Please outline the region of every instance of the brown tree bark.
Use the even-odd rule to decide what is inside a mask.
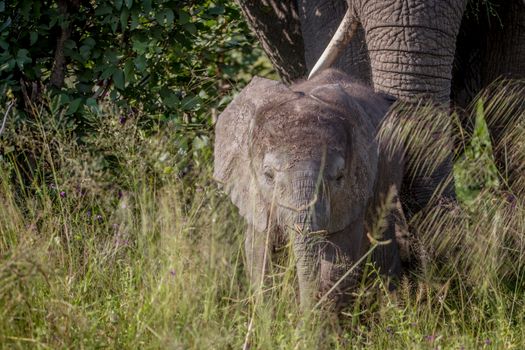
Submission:
[[[58,0],[58,6],[59,10],[63,16],[67,24],[61,28],[61,32],[57,40],[54,57],[54,61],[50,79],[50,85],[56,88],[60,88],[63,86],[65,77],[66,61],[64,53],[64,48],[65,42],[71,37],[73,26],[70,17],[70,13],[76,12],[80,6],[80,0]]]
[[[261,44],[263,49],[284,82],[288,83],[305,77],[307,72],[304,55],[304,46],[296,4],[295,0],[286,0],[282,1],[274,0],[236,0],[240,7],[248,23]]]

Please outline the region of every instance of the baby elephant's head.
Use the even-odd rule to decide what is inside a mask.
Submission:
[[[303,232],[315,232],[329,234],[341,231],[364,214],[364,208],[370,196],[374,182],[377,159],[373,131],[369,121],[359,119],[358,112],[340,85],[325,85],[311,91],[289,91],[285,100],[256,109],[254,123],[249,131],[252,142],[248,145],[250,162],[248,170],[253,178],[252,183],[272,215],[268,217],[267,224],[283,229],[294,229]],[[344,109],[339,103],[345,103]],[[360,121],[366,125],[359,125]]]
[[[220,116],[216,128],[215,161],[215,175],[247,221],[262,235],[267,231],[289,238],[293,237],[293,246],[298,259],[298,270],[302,302],[313,293],[326,292],[363,253],[365,211],[374,191],[378,162],[378,149],[375,137],[377,127],[388,106],[370,90],[349,82],[344,74],[334,71],[329,71],[307,82],[287,87],[280,83],[266,79],[256,78],[244,89]],[[340,286],[346,288],[352,285],[353,280],[349,278]]]

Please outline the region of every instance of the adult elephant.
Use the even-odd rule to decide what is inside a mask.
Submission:
[[[415,102],[424,98],[446,106],[451,100],[464,107],[479,90],[500,76],[519,78],[525,76],[525,2],[520,0],[349,0],[237,0],[248,21],[283,80],[288,82],[305,77],[315,64],[327,46],[346,13],[357,19],[356,34],[333,65],[364,82],[373,86],[375,90],[408,102]],[[405,206],[409,215],[423,208],[429,201],[439,183],[452,172],[452,154],[428,176],[417,176],[405,180],[404,190]],[[443,198],[454,198],[453,182],[449,182],[441,193]],[[494,139],[500,138],[501,130],[493,130]],[[449,137],[446,132],[440,137]]]

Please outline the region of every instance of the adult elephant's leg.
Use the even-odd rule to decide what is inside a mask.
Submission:
[[[491,136],[495,162],[501,175],[504,177],[508,189],[520,198],[525,194],[525,145],[523,142],[523,128],[525,125],[525,80],[501,80],[492,84],[485,90],[481,96],[484,107],[484,114],[489,130]]]
[[[485,86],[500,77],[518,79],[525,78],[525,2],[522,0],[499,0],[493,5],[497,13],[490,24],[487,40],[487,48],[486,53],[482,67],[482,78]]]
[[[474,123],[470,114],[471,105],[478,94],[499,78],[524,79],[525,75],[525,3],[521,0],[495,0],[485,4],[474,1],[470,2],[463,18],[458,39],[453,71],[452,92],[452,98],[454,105],[462,117],[462,127],[467,130],[467,134],[472,134]],[[501,139],[506,133],[502,126],[509,123],[503,123],[501,112],[500,115],[488,115],[489,127],[495,146],[501,144]],[[503,153],[498,152],[496,159],[502,173],[507,173]],[[500,90],[499,86],[495,86],[485,93],[483,97],[486,102]],[[462,146],[465,140],[458,140],[458,146]],[[511,114],[515,116],[519,115],[519,111],[515,110]],[[483,8],[490,5],[490,9]]]
[[[372,77],[375,90],[386,93],[406,102],[416,102],[424,98],[445,106],[450,102],[452,64],[454,59],[455,44],[467,0],[390,0],[386,1],[370,0],[362,0],[357,12],[365,31],[372,70]],[[402,198],[412,199],[404,204],[408,217],[427,205],[436,189],[444,179],[451,178],[452,166],[452,152],[449,156],[429,173],[424,171],[404,180]],[[449,181],[441,193],[441,198],[454,199],[454,181]],[[450,131],[444,130],[435,137],[450,138]]]
[[[525,118],[525,83],[515,83],[505,86],[489,85],[493,82],[499,78],[525,79],[525,2],[521,0],[500,0],[497,4],[498,17],[499,21],[494,21],[490,27],[487,39],[487,48],[482,65],[481,75],[485,86],[489,86],[488,97],[498,96],[505,98],[501,101],[492,101],[492,103],[500,103],[503,108],[487,110],[486,117],[493,143],[496,163],[501,173],[506,175],[511,189],[518,193],[525,193],[523,172],[525,166],[523,156],[523,149],[517,150],[522,136],[512,136],[518,122],[525,123],[521,119]],[[500,90],[508,91],[503,97]]]
[[[452,107],[457,113],[461,122],[461,127],[466,132],[459,132],[455,133],[455,148],[457,157],[462,156],[465,146],[470,142],[470,136],[474,132],[475,121],[471,113],[470,108],[474,99],[481,90],[482,85],[481,76],[481,58],[486,50],[486,38],[488,34],[488,27],[489,19],[486,17],[489,11],[483,11],[479,14],[479,2],[473,1],[468,4],[465,14],[463,17],[457,40],[455,57],[453,66],[451,95]]]
[[[299,15],[303,37],[305,52],[305,59],[307,70],[311,71],[317,61],[327,46],[337,29],[347,10],[347,2],[339,0],[299,0],[298,5]],[[352,39],[349,45],[340,55],[333,67],[343,70],[352,77],[361,81],[368,85],[371,85],[371,74],[369,57],[364,36],[364,29],[359,25],[356,35]],[[353,7],[356,0],[350,0],[348,3]]]

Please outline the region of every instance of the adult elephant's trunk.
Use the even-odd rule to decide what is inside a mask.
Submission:
[[[366,39],[371,62],[374,88],[378,91],[386,93],[405,101],[413,102],[422,97],[430,98],[436,102],[445,103],[449,102],[452,68],[456,39],[466,4],[465,0],[392,0],[388,1],[364,1],[364,5],[359,11],[359,15],[366,34]]]

